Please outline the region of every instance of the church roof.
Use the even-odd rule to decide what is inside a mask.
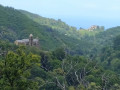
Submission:
[[[29,42],[29,39],[22,39],[22,41],[27,42]]]
[[[23,43],[25,41],[21,40],[17,40],[15,41]]]
[[[28,43],[29,41],[29,39],[23,39],[21,40],[16,40],[17,42],[24,43]],[[38,42],[38,39],[33,39],[33,42]]]
[[[38,42],[38,39],[33,39],[33,42]]]

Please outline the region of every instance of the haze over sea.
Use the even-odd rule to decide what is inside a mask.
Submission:
[[[105,26],[106,29],[109,28],[117,26],[120,26],[120,7],[119,2],[120,4],[120,0],[85,0],[0,0],[0,4],[6,6],[15,7],[13,8],[19,9],[26,10],[33,13],[39,14],[40,16],[57,19],[60,19],[70,25],[73,26],[77,27],[79,29],[80,27],[84,28],[88,28],[92,25],[96,25]]]

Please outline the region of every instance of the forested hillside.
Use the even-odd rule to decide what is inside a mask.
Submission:
[[[0,6],[0,90],[120,90],[120,32],[120,26],[111,28],[107,30],[97,30],[89,31],[83,30],[81,31],[64,23],[60,19],[58,20],[50,19],[46,18],[21,10],[17,10],[13,8]],[[40,46],[40,48],[32,46],[16,46],[14,43],[15,40],[20,39],[28,38],[29,34],[33,34],[34,38],[38,37]]]
[[[118,26],[116,27],[114,27],[106,30],[90,36],[89,35],[85,35],[83,38],[84,41],[87,41],[91,43],[94,43],[95,46],[94,46],[96,49],[98,54],[99,51],[101,51],[101,49],[107,46],[113,46],[114,38],[118,35],[120,35],[120,27]]]
[[[103,27],[102,29],[98,29],[90,31],[85,29],[82,29],[78,30],[74,27],[69,26],[60,20],[61,19],[57,20],[51,19],[40,16],[36,14],[31,13],[26,11],[20,10],[20,12],[21,12],[27,16],[27,17],[36,22],[40,24],[40,25],[44,25],[49,26],[56,31],[58,31],[58,32],[68,36],[73,37],[77,39],[79,39],[79,41],[82,40],[85,42],[89,42],[85,44],[89,44],[87,46],[88,48],[88,46],[93,48],[89,48],[90,50],[94,49],[98,50],[104,47],[104,46],[110,44],[108,45],[112,44],[113,41],[112,40],[115,36],[119,35],[120,31],[119,33],[119,27],[112,28],[105,31],[104,31]],[[83,46],[82,44],[81,47]]]
[[[13,8],[0,6],[0,13],[1,11],[0,18],[0,28],[1,38],[7,40],[11,41],[9,42],[14,42],[15,40],[20,39],[28,38],[29,34],[31,34],[31,32],[34,36],[34,38],[38,37],[40,44],[41,49],[46,50],[53,50],[58,47],[65,47],[67,49],[68,47],[71,51],[77,50],[78,48],[77,46],[76,48],[76,44],[78,46],[82,46],[82,43],[86,43],[85,45],[88,45],[87,42],[81,41],[83,40],[78,40],[77,38],[71,37],[67,35],[64,33],[58,33],[58,31],[53,29],[51,26],[47,25],[40,24],[30,19],[25,15],[23,14],[19,11]],[[79,48],[79,49],[80,53],[85,52],[85,49],[83,52],[83,49],[81,48]],[[62,29],[61,31],[63,31]],[[56,26],[57,28],[57,25]],[[74,47],[74,50],[73,49]],[[83,47],[84,48],[84,46]]]
[[[66,22],[61,21],[61,19],[55,20],[56,19],[51,19],[40,16],[36,14],[31,13],[26,11],[20,10],[20,12],[21,12],[27,16],[27,17],[40,24],[40,25],[44,25],[49,26],[56,31],[58,31],[58,32],[68,36],[73,37],[79,39],[80,39],[80,34],[78,34],[78,32],[76,28],[77,27],[70,26],[65,23]]]

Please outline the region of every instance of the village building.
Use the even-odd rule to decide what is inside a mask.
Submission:
[[[26,45],[30,46],[34,46],[38,47],[39,43],[39,40],[37,39],[33,39],[33,35],[31,33],[29,36],[29,39],[16,40],[15,43],[17,45],[23,45],[28,46]]]
[[[99,29],[99,26],[95,25],[92,25],[88,30],[88,31],[92,31],[96,29]]]

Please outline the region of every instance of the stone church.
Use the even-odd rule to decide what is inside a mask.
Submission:
[[[37,39],[33,39],[33,35],[31,33],[29,36],[29,39],[16,40],[15,43],[17,45],[23,45],[34,46],[38,47],[39,45],[39,41],[38,43],[39,40]]]

